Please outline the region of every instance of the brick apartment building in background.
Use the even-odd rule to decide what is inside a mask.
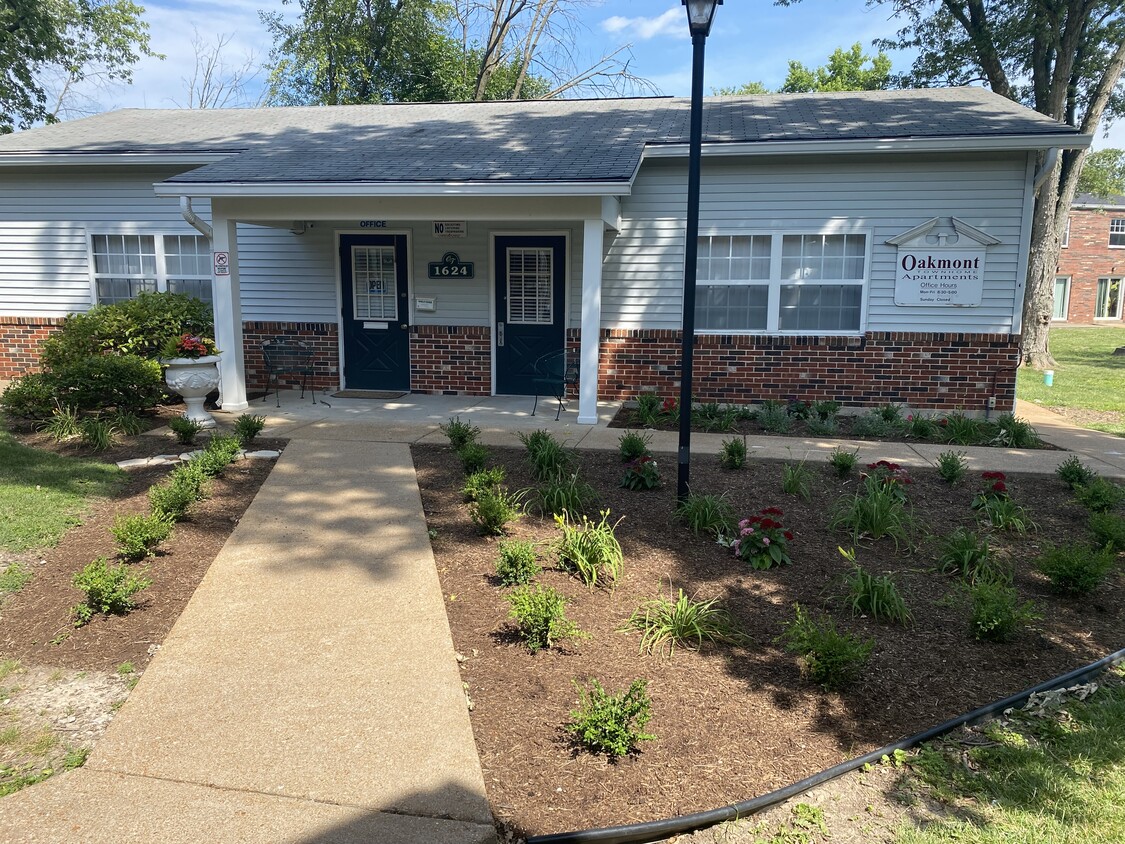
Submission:
[[[1057,324],[1062,323],[1083,325],[1106,324],[1122,325],[1123,321],[1123,288],[1125,284],[1125,196],[1102,198],[1083,193],[1073,204],[1060,256],[1056,278],[1053,321]]]

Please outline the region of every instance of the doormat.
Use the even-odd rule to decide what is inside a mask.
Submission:
[[[398,391],[357,390],[342,390],[331,395],[336,398],[359,399],[398,399],[408,394],[406,392]]]

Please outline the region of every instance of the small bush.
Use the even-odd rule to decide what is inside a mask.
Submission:
[[[696,535],[707,532],[720,540],[734,532],[735,516],[733,509],[724,496],[718,495],[689,493],[685,499],[677,505],[675,512],[676,519],[690,529]]]
[[[164,481],[151,487],[149,491],[149,498],[152,514],[157,517],[171,521],[180,521],[194,502],[200,498],[201,490],[198,481],[194,481],[184,475],[173,475]]]
[[[792,419],[788,414],[785,403],[766,401],[758,413],[758,421],[765,432],[784,434],[789,432],[792,426]]]
[[[1001,642],[1010,639],[1015,633],[1029,622],[1039,618],[1031,601],[1020,603],[1017,590],[1003,579],[992,579],[984,578],[973,584],[970,591],[971,603],[971,631],[978,640]]]
[[[260,415],[242,414],[237,419],[234,426],[234,434],[238,439],[242,446],[248,446],[264,429],[266,422],[265,417]]]
[[[714,432],[726,432],[732,429],[737,418],[737,410],[732,407],[721,407],[717,402],[708,402],[700,405],[692,410],[692,424],[705,431]]]
[[[952,485],[957,483],[965,476],[967,469],[966,452],[956,452],[951,450],[939,453],[937,468],[938,474],[943,480]]]
[[[877,576],[858,565],[846,579],[848,593],[845,600],[853,614],[868,614],[877,621],[888,621],[906,626],[911,622],[912,616],[898,590],[894,581],[889,575]]]
[[[656,739],[654,735],[642,732],[651,717],[651,701],[647,693],[647,681],[640,679],[634,681],[628,689],[616,695],[609,694],[596,679],[591,679],[589,689],[578,686],[580,698],[578,709],[571,711],[567,731],[574,735],[577,741],[593,752],[603,752],[612,758],[623,757],[634,751],[639,742]]]
[[[512,586],[526,584],[533,580],[541,570],[533,542],[524,540],[505,540],[500,542],[498,548],[499,554],[496,564],[496,574],[503,586]]]
[[[83,411],[93,411],[111,408],[129,412],[140,412],[155,407],[165,395],[160,364],[155,361],[131,355],[108,356],[104,355],[82,359],[47,373],[48,382],[54,390],[59,402]]]
[[[1116,551],[1125,551],[1125,517],[1107,513],[1092,513],[1089,518],[1088,525],[1099,547],[1107,546]]]
[[[45,373],[33,373],[13,380],[0,396],[0,407],[10,416],[28,419],[45,419],[51,416],[57,405],[55,386]]]
[[[73,608],[76,626],[84,626],[96,613],[111,614],[126,614],[136,607],[132,596],[152,584],[151,579],[134,573],[126,564],[109,565],[106,557],[98,557],[73,576],[73,585],[85,593],[85,600]]]
[[[741,437],[732,437],[731,439],[722,441],[719,462],[722,469],[735,470],[743,468],[747,462],[747,444],[745,436]]]
[[[543,481],[537,491],[538,505],[541,515],[568,515],[574,518],[589,509],[597,500],[596,490],[589,484],[579,478],[578,471],[568,475],[560,475]]]
[[[717,598],[706,601],[695,601],[686,597],[681,588],[675,601],[663,597],[647,602],[632,613],[624,628],[642,632],[640,651],[652,653],[658,650],[663,654],[666,647],[670,658],[677,644],[692,649],[699,649],[704,641],[723,642],[739,642],[743,638],[735,633],[729,613],[716,606]]]
[[[1074,489],[1074,497],[1085,508],[1096,513],[1104,513],[1116,508],[1125,498],[1125,490],[1116,484],[1102,477],[1096,477],[1089,482]]]
[[[754,570],[765,570],[778,565],[789,565],[792,561],[788,553],[788,542],[794,538],[792,532],[786,529],[780,519],[784,514],[780,509],[772,506],[761,510],[759,514],[741,520],[738,524],[738,537],[731,542],[731,548],[737,558],[750,564]]]
[[[1088,594],[1098,587],[1116,564],[1115,555],[1110,547],[1099,548],[1088,545],[1078,545],[1066,547],[1047,547],[1036,564],[1037,569],[1048,577],[1056,590],[1061,592],[1079,595]]]
[[[582,515],[581,524],[572,524],[566,516],[555,516],[555,521],[562,534],[555,547],[562,567],[577,574],[586,585],[592,588],[597,585],[599,577],[616,584],[623,567],[623,552],[614,532],[621,519],[611,525],[607,522],[611,511],[605,510],[600,513],[601,519],[596,523]]]
[[[39,430],[45,433],[57,442],[64,442],[78,437],[81,433],[81,415],[73,408],[66,406],[56,405],[49,420],[39,426]]]
[[[154,554],[157,547],[168,538],[172,531],[173,523],[168,519],[154,515],[117,516],[111,531],[117,545],[118,557],[128,562],[135,562]]]
[[[943,573],[957,575],[970,584],[980,579],[997,579],[1002,574],[992,559],[988,540],[974,532],[958,527],[942,541],[939,550],[938,562]]]
[[[236,460],[241,450],[241,444],[237,437],[214,436],[209,442],[203,451],[190,460],[191,465],[200,473],[203,478],[212,478],[220,476],[229,464]]]
[[[862,641],[850,634],[842,634],[837,631],[834,622],[830,617],[822,616],[819,621],[813,619],[797,604],[795,608],[795,619],[787,624],[780,639],[786,650],[799,656],[803,675],[829,691],[842,689],[854,682],[860,674],[874,645],[872,640]]]
[[[619,438],[619,451],[622,462],[628,462],[644,456],[650,456],[649,444],[651,440],[651,434],[628,431]]]
[[[813,416],[806,421],[806,426],[809,433],[815,436],[823,436],[830,437],[839,434],[839,423],[836,417],[831,417],[823,419]]]
[[[505,479],[505,469],[499,466],[495,466],[472,473],[468,476],[462,489],[463,498],[467,503],[477,500],[484,491],[495,491],[502,485]]]
[[[469,513],[472,521],[481,535],[504,535],[507,531],[507,525],[521,516],[520,497],[509,493],[501,487],[481,491],[475,501],[469,505]]]
[[[110,421],[96,417],[87,417],[80,423],[80,441],[86,446],[97,452],[108,450],[117,442],[119,432]]]
[[[977,420],[966,416],[962,413],[956,412],[944,418],[944,437],[946,441],[959,445],[972,445],[981,439],[980,425]]]
[[[854,451],[847,451],[838,446],[828,457],[828,462],[839,478],[844,478],[851,474],[858,462],[858,450]]]
[[[625,472],[620,483],[621,487],[635,491],[655,489],[661,485],[662,481],[656,460],[648,456],[643,456],[627,464]]]
[[[782,468],[782,488],[785,493],[807,501],[811,500],[811,473],[803,460],[798,463],[785,463]]]
[[[855,418],[852,424],[851,434],[856,437],[867,438],[886,438],[895,433],[896,429],[895,425],[885,419],[879,411],[873,410]]]
[[[182,445],[193,445],[198,435],[203,429],[200,423],[185,416],[181,415],[170,419],[168,425],[169,428],[175,436],[177,442]]]
[[[1030,448],[1038,448],[1040,441],[1037,432],[1031,424],[1025,420],[1009,413],[998,416],[995,421],[998,432],[991,441],[992,445],[1017,449]]]
[[[519,438],[525,446],[532,476],[538,481],[542,482],[571,472],[577,461],[574,452],[566,448],[546,430],[537,430],[528,434],[520,433]]]
[[[810,419],[829,420],[835,418],[839,412],[841,406],[839,402],[830,400],[814,402],[811,406],[811,412]]]
[[[658,394],[651,392],[642,392],[636,396],[637,407],[636,412],[637,419],[644,425],[648,427],[654,426],[658,423],[661,412],[662,402]]]
[[[1056,473],[1061,480],[1073,489],[1088,484],[1097,476],[1096,472],[1088,467],[1075,455],[1071,455],[1057,466]]]
[[[480,432],[479,427],[473,426],[468,421],[462,422],[459,417],[452,417],[447,423],[439,425],[439,430],[448,437],[451,447],[458,452],[466,445],[475,441]]]
[[[937,438],[940,433],[940,426],[931,418],[919,414],[908,416],[906,422],[905,431],[907,436],[922,440],[928,440]]]
[[[471,440],[462,446],[456,451],[461,461],[464,474],[468,476],[483,470],[490,456],[490,450],[484,445]]]
[[[888,403],[881,406],[876,412],[885,422],[893,424],[902,422],[902,407]]]
[[[551,648],[559,640],[581,635],[577,625],[566,617],[566,599],[553,588],[538,584],[519,586],[505,598],[510,605],[509,617],[516,621],[521,637],[532,653],[544,648]]]

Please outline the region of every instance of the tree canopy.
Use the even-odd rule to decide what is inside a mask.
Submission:
[[[827,65],[810,69],[797,60],[790,60],[788,74],[783,84],[775,93],[788,93],[879,90],[889,87],[892,80],[890,58],[881,50],[874,57],[864,54],[861,43],[856,43],[849,49],[838,48],[829,56]],[[722,95],[752,95],[773,93],[762,82],[752,81],[739,86],[714,89],[716,93]],[[870,67],[864,66],[870,62]]]
[[[1125,195],[1125,150],[1110,148],[1091,153],[1086,158],[1078,181],[1077,192],[1084,194],[1090,194],[1103,199],[1114,196]]]

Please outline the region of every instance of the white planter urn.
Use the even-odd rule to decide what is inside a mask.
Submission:
[[[196,358],[171,358],[160,361],[166,366],[165,381],[168,389],[180,395],[184,400],[188,410],[182,415],[205,428],[214,428],[217,422],[204,408],[206,396],[219,387],[220,381],[218,364],[220,360],[219,354]]]

